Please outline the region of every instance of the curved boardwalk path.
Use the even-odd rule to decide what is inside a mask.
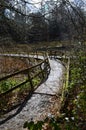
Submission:
[[[60,60],[49,60],[50,62],[51,70],[48,79],[36,89],[31,98],[24,103],[22,107],[23,108],[19,107],[14,110],[13,110],[5,115],[3,116],[5,117],[0,118],[0,130],[24,130],[23,127],[24,122],[26,121],[30,121],[32,118],[35,122],[37,120],[41,120],[45,118],[47,116],[51,114],[55,116],[59,110],[60,109],[60,105],[61,101],[59,99],[59,94],[62,87],[62,83],[63,79],[64,69],[63,65],[58,61]]]

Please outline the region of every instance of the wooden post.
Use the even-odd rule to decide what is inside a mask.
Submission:
[[[38,53],[36,49],[37,60],[38,58]]]
[[[47,77],[48,75],[48,59],[46,59],[45,64],[45,71]]]
[[[32,82],[32,78],[31,80],[29,69],[28,71],[28,79],[30,83],[31,87],[31,91],[35,90],[34,89],[33,83]]]
[[[37,50],[35,50],[35,53],[37,59]]]
[[[44,77],[44,75],[43,70],[41,65],[42,65],[41,63],[40,68],[42,75],[43,79]]]

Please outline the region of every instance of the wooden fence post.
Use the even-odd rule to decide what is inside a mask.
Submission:
[[[44,78],[44,75],[43,70],[41,65],[43,64],[40,64],[40,69],[42,73],[42,78]]]
[[[38,58],[38,53],[36,49],[37,60]]]
[[[28,71],[28,79],[30,83],[31,87],[31,91],[35,90],[34,89],[33,83],[32,82],[32,78],[31,80],[29,69]]]

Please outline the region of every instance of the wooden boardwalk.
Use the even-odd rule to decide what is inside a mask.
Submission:
[[[23,125],[25,121],[30,121],[31,119],[35,120],[39,120],[43,119],[50,114],[55,116],[59,110],[60,108],[60,103],[61,103],[59,99],[59,93],[61,92],[63,80],[64,70],[65,70],[63,66],[60,62],[61,61],[57,60],[51,59],[53,60],[49,60],[51,68],[51,70],[48,79],[36,89],[31,98],[22,104],[22,106],[20,106],[16,109],[5,115],[3,116],[5,117],[0,118],[0,130],[14,130],[18,129],[19,130],[23,130]]]

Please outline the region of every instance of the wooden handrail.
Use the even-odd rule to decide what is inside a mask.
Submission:
[[[14,73],[1,78],[0,77],[0,81],[4,80],[16,75],[24,73],[23,74],[25,73],[26,75],[28,71],[34,68],[39,66],[44,63],[45,63],[46,59],[47,60],[49,59],[47,58],[40,63],[31,67],[28,68]]]
[[[2,78],[0,80],[1,81],[5,80],[19,74],[23,74],[21,73],[26,74],[27,74],[28,78],[26,81],[24,81],[21,83],[17,85],[12,87],[12,88],[7,91],[0,94],[0,96],[3,96],[14,90],[27,83],[28,81],[30,83],[31,89],[33,92],[34,88],[32,80],[36,77],[42,73],[42,78],[43,76],[42,80],[43,79],[45,78],[44,73],[45,71],[47,76],[49,73],[50,67],[49,62],[47,57],[45,60],[44,60],[40,63],[36,65],[31,67],[24,70],[23,70],[16,72],[15,73]],[[31,77],[30,73],[31,71],[32,70],[37,67],[39,66],[40,67],[40,71],[33,76]],[[44,64],[44,65],[42,69],[41,65]],[[46,72],[46,70],[47,70],[47,71]]]

